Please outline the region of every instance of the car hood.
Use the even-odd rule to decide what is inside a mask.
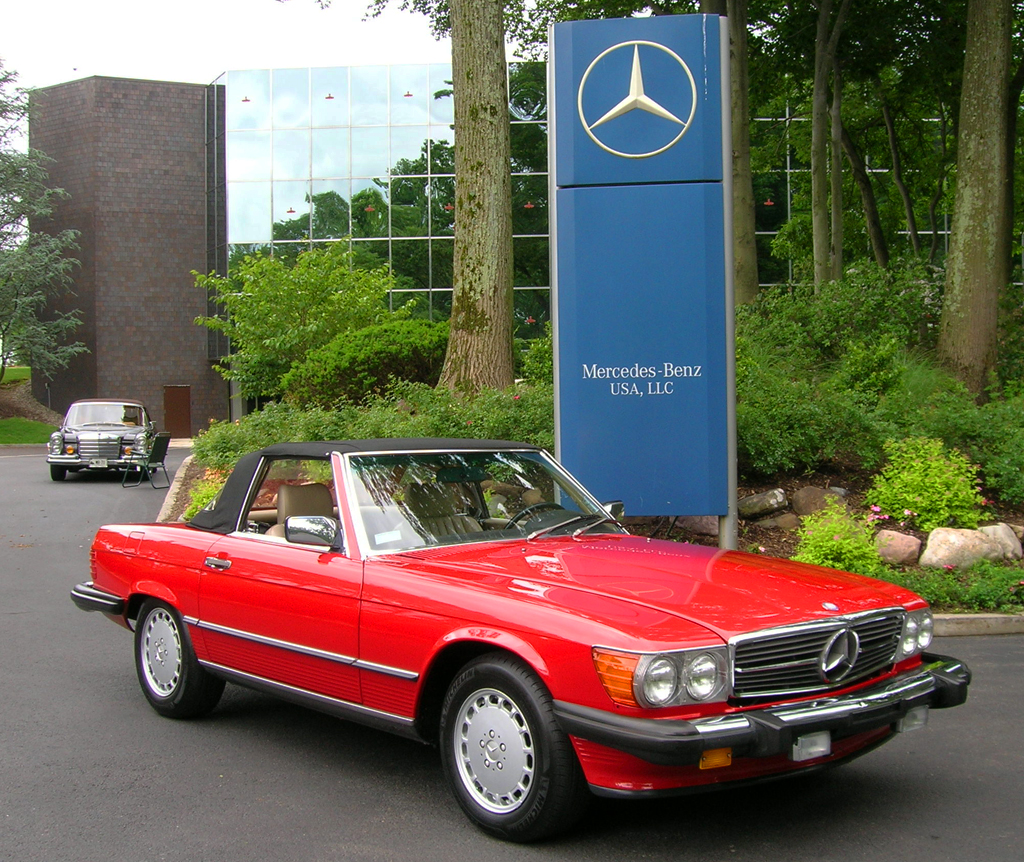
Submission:
[[[404,554],[449,569],[449,577],[484,575],[496,589],[503,580],[506,586],[536,602],[555,602],[566,607],[581,609],[581,594],[626,602],[649,609],[648,621],[667,614],[711,630],[724,639],[746,632],[906,604],[924,605],[913,593],[894,585],[850,573],[746,553],[624,535],[587,538],[583,540],[552,538],[525,542],[426,550]]]
[[[92,433],[115,434],[122,436],[126,434],[136,434],[146,432],[145,426],[131,426],[114,423],[107,423],[99,424],[91,423],[84,425],[64,425],[61,430],[65,433],[86,434]]]

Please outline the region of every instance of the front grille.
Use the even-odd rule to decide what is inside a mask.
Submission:
[[[79,436],[79,454],[82,459],[104,458],[109,459],[117,459],[120,454],[120,438],[100,438],[93,436]]]
[[[735,641],[735,652],[733,697],[740,700],[763,699],[825,692],[862,681],[893,664],[905,614],[901,608],[810,623],[740,637]],[[852,667],[841,679],[830,682],[821,669],[823,651],[845,627],[857,635],[859,646]]]

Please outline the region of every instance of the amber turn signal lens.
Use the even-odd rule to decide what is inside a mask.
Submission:
[[[607,693],[616,704],[639,707],[633,692],[633,679],[639,656],[593,648],[592,655],[597,673]]]
[[[730,766],[732,761],[732,748],[721,748],[719,749],[709,750],[702,753],[699,765],[700,769],[712,769]]]

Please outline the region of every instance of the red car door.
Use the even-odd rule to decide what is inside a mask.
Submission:
[[[208,550],[200,581],[200,616],[207,651],[213,663],[260,680],[281,684],[351,703],[361,703],[358,671],[354,665],[358,655],[358,628],[362,562],[338,553],[254,535],[234,534],[222,538]]]

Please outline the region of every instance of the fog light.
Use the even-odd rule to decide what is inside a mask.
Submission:
[[[831,753],[831,745],[830,734],[827,730],[799,737],[793,744],[790,759],[797,762],[809,760],[826,756]]]
[[[912,708],[902,719],[896,722],[895,730],[902,733],[920,729],[927,725],[929,708],[927,705]]]

